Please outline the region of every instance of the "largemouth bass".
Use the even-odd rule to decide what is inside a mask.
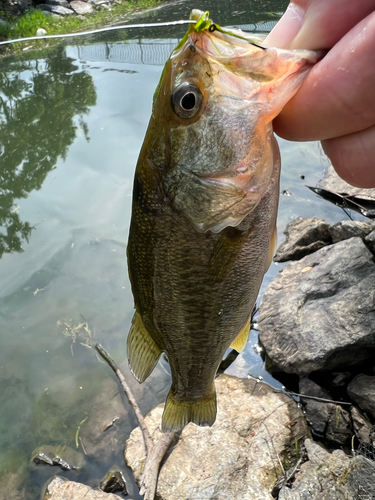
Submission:
[[[215,374],[228,347],[241,351],[247,342],[251,315],[263,277],[272,259],[276,240],[276,220],[279,188],[280,160],[278,147],[272,131],[272,120],[297,90],[303,79],[318,57],[316,53],[304,51],[290,51],[259,47],[239,31],[228,32],[213,23],[206,12],[192,11],[190,28],[167,62],[154,97],[152,114],[136,168],[128,252],[129,271],[135,304],[135,311],[127,343],[128,360],[132,373],[142,383],[155,367],[162,352],[167,353],[172,375],[172,383],[162,418],[162,431],[167,432],[180,429],[190,422],[211,426],[216,416]]]

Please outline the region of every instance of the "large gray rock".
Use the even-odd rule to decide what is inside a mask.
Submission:
[[[45,2],[44,3],[48,5],[55,5],[65,7],[69,7],[69,2],[66,0],[45,0]]]
[[[47,486],[43,500],[114,500],[118,500],[122,497],[109,493],[105,493],[101,491],[95,490],[83,484],[67,480],[61,477],[57,476],[52,479],[52,480]]]
[[[297,260],[319,249],[332,242],[329,230],[331,225],[321,219],[316,217],[309,219],[298,217],[287,224],[286,228],[284,232],[286,239],[284,243],[278,248],[274,258],[274,262],[282,262],[290,260]]]
[[[375,352],[375,268],[373,257],[360,238],[353,238],[325,247],[299,261],[288,264],[269,286],[264,296],[259,315],[259,338],[275,368],[290,373],[306,375],[319,370],[329,370],[357,365],[367,359],[373,359]]]
[[[366,241],[366,237],[375,230],[375,220],[363,221],[354,221],[348,220],[346,221],[342,221],[335,224],[330,227],[329,231],[332,238],[332,244],[347,239],[354,237],[360,237]]]
[[[370,414],[375,419],[375,376],[369,376],[362,374],[360,374],[353,379],[347,387],[347,391],[349,395],[362,409]]]
[[[324,172],[322,179],[317,183],[317,187],[341,194],[346,194],[372,200],[375,200],[375,189],[369,189],[359,188],[352,186],[340,178],[331,164]]]
[[[351,420],[349,412],[338,405],[334,403],[323,402],[315,399],[300,397],[304,406],[306,418],[311,426],[315,433],[331,441],[344,445],[353,434],[351,427]],[[311,380],[306,378],[301,378],[299,384],[299,393],[317,398],[332,400],[329,392],[319,386]]]
[[[90,3],[79,0],[75,0],[70,3],[70,8],[72,8],[76,13],[77,14],[81,15],[90,14],[94,12],[94,8],[93,7]]]
[[[298,217],[287,224],[286,230],[284,232],[286,239],[282,245],[278,248],[274,258],[274,262],[284,262],[290,260],[298,260],[306,256],[327,245],[348,239],[354,237],[360,237],[365,243],[368,248],[374,253],[375,247],[375,220],[361,221],[341,221],[331,225],[319,218],[306,218]]]
[[[160,472],[156,497],[160,500],[182,500],[186,499],[213,500],[272,500],[271,491],[281,471],[277,454],[285,466],[290,467],[296,460],[295,452],[296,442],[301,442],[302,437],[310,434],[303,414],[294,401],[281,392],[275,390],[268,385],[250,380],[221,375],[215,381],[218,401],[218,412],[215,424],[210,428],[201,428],[191,423],[184,429],[178,442],[168,456]],[[145,458],[145,451],[140,429],[136,428],[131,434],[126,444],[125,457],[138,483]],[[146,423],[155,441],[159,438],[162,406],[157,406],[146,418]]]
[[[59,5],[40,4],[36,6],[38,8],[45,11],[64,16],[74,14],[73,10],[70,9]]]
[[[309,461],[303,464],[291,488],[284,486],[280,491],[278,500],[356,500],[363,499],[374,500],[375,478],[375,463],[361,456],[350,458],[341,450],[336,450],[331,454],[326,451],[318,444],[310,440],[306,440],[305,445]]]

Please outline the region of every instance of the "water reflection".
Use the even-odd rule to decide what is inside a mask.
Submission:
[[[96,91],[91,76],[85,71],[78,71],[78,66],[74,59],[66,56],[64,47],[61,46],[52,51],[45,50],[39,59],[35,60],[22,59],[10,60],[4,64],[0,77],[0,229],[0,258],[4,253],[23,252],[22,244],[23,240],[28,242],[33,228],[27,221],[23,221],[15,204],[15,199],[26,198],[31,191],[40,189],[47,175],[55,166],[59,157],[65,159],[69,148],[76,137],[79,126],[89,141],[88,127],[84,117],[96,103]]]

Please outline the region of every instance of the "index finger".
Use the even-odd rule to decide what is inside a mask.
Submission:
[[[308,49],[312,50],[323,49],[330,49],[351,29],[375,9],[375,0],[292,0],[285,13],[265,41],[265,45],[289,49]]]

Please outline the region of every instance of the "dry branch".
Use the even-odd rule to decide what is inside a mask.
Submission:
[[[143,473],[141,478],[140,487],[140,494],[144,496],[144,500],[154,500],[155,496],[160,465],[165,454],[172,442],[178,433],[175,432],[163,434],[155,445],[146,426],[145,421],[130,388],[126,382],[123,374],[114,361],[99,343],[95,343],[95,348],[103,359],[107,362],[114,372],[119,380],[130,404],[133,409],[141,429],[144,441],[146,453],[146,459]]]

